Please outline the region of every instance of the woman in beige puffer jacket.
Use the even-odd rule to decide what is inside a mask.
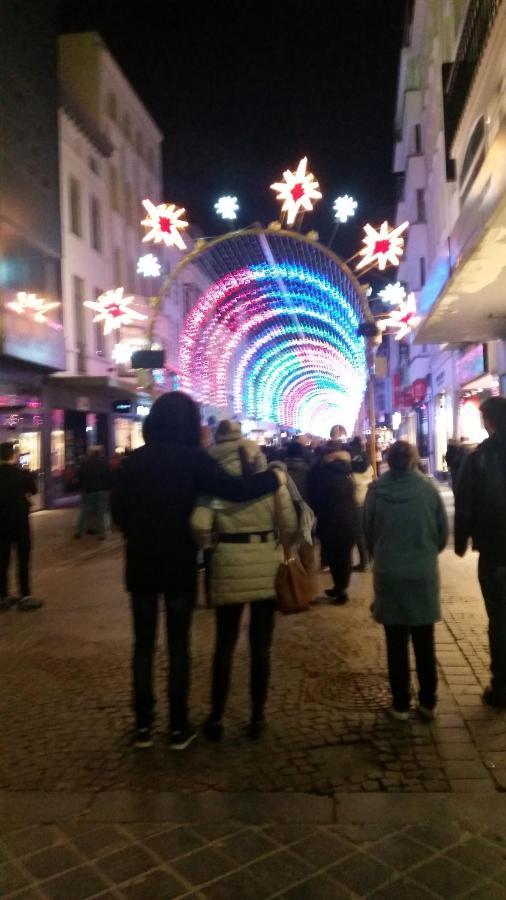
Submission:
[[[246,603],[250,603],[251,692],[252,710],[248,734],[253,739],[259,738],[264,726],[264,708],[267,696],[270,666],[270,654],[275,612],[275,578],[281,559],[278,537],[278,523],[282,528],[289,543],[295,538],[297,527],[297,514],[286,486],[281,486],[277,495],[281,524],[277,522],[274,494],[250,503],[232,503],[214,498],[200,500],[192,515],[192,526],[195,538],[201,547],[213,547],[209,581],[211,602],[216,608],[216,643],[213,665],[211,701],[211,713],[203,729],[209,739],[220,740],[223,733],[222,719],[227,699],[232,658],[239,631],[241,616]],[[207,450],[230,475],[263,471],[267,466],[265,456],[255,443],[243,438],[239,423],[227,421],[220,422],[216,432],[216,445]]]

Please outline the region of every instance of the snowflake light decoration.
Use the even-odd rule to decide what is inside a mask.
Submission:
[[[391,311],[390,315],[386,318],[378,320],[377,324],[382,332],[389,328],[396,330],[395,339],[399,341],[406,336],[419,325],[421,318],[417,313],[415,293],[410,293],[405,301],[401,302],[398,308]]]
[[[318,189],[320,184],[314,178],[313,173],[306,173],[307,157],[303,157],[294,173],[287,169],[283,174],[284,181],[272,184],[271,189],[278,191],[277,200],[284,200],[281,210],[287,213],[287,224],[293,224],[298,213],[301,208],[310,212],[313,208],[312,200],[318,200],[322,198],[322,194]]]
[[[214,205],[217,214],[221,216],[225,220],[235,220],[237,217],[237,213],[239,209],[239,205],[236,197],[234,196],[227,195],[219,198],[219,200]]]
[[[390,283],[386,285],[384,289],[378,292],[378,295],[382,300],[385,303],[392,306],[396,306],[402,303],[406,298],[406,293],[405,289],[401,283],[398,281],[395,283]]]
[[[405,222],[391,230],[386,220],[377,230],[367,223],[364,228],[366,234],[363,240],[364,246],[358,253],[363,257],[356,267],[357,271],[368,265],[376,265],[380,270],[384,270],[388,264],[398,266],[400,257],[403,253],[404,241],[401,235],[408,228],[409,222]]]
[[[23,291],[17,293],[15,300],[6,303],[6,307],[20,315],[25,314],[32,316],[36,322],[51,324],[48,319],[46,313],[55,308],[61,305],[59,301],[48,301],[43,298],[38,297],[35,293],[28,293]]]
[[[137,273],[145,277],[160,277],[161,266],[156,256],[152,254],[146,254],[139,258],[137,265]]]
[[[142,202],[148,214],[147,218],[142,220],[141,224],[150,229],[143,239],[143,242],[152,240],[156,243],[164,242],[167,247],[175,246],[182,250],[186,249],[186,245],[180,233],[181,230],[188,227],[188,223],[180,218],[185,212],[184,208],[176,209],[175,204],[163,204],[155,205],[151,201],[146,199]]]
[[[108,335],[112,331],[119,328],[123,325],[127,325],[139,320],[145,320],[147,316],[131,308],[134,298],[133,296],[123,296],[124,288],[120,287],[115,289],[109,290],[102,294],[94,301],[84,301],[84,306],[94,310],[96,314],[93,319],[93,323],[104,322],[104,335]]]
[[[355,215],[355,213],[358,203],[351,196],[347,195],[337,197],[334,203],[333,208],[335,212],[335,219],[341,223],[346,223],[349,218]]]

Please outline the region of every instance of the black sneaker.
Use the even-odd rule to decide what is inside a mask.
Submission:
[[[0,599],[0,611],[6,611],[14,606],[18,602],[18,597],[8,596],[2,596]]]
[[[483,703],[490,706],[498,708],[506,708],[506,694],[500,693],[492,687],[487,687],[483,693],[481,698]]]
[[[169,739],[170,749],[180,751],[186,749],[197,738],[197,731],[189,722],[185,727],[179,730],[171,730],[169,734]]]
[[[208,717],[203,724],[202,730],[207,739],[211,741],[218,742],[222,741],[224,730],[222,722],[215,721],[210,717]]]
[[[147,728],[140,728],[136,730],[134,738],[134,746],[138,749],[147,749],[153,745],[153,741],[151,728],[145,727]]]
[[[262,735],[266,727],[266,723],[264,719],[260,720],[252,720],[248,726],[246,732],[247,735],[250,740],[255,741],[259,739]]]
[[[44,605],[43,601],[37,599],[29,595],[21,597],[17,601],[17,607],[19,611],[32,611],[40,609]]]
[[[346,604],[349,600],[348,596],[345,592],[341,592],[332,596],[332,601],[334,605],[342,605]]]
[[[335,598],[337,595],[337,590],[334,586],[334,588],[326,589],[325,591],[325,595],[330,598]]]

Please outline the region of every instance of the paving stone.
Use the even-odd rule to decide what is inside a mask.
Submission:
[[[453,900],[467,889],[473,888],[480,879],[478,874],[453,862],[448,856],[440,856],[435,858],[412,872],[411,877],[418,883],[434,891],[446,900]]]
[[[195,886],[202,885],[214,880],[226,874],[237,867],[237,863],[229,859],[223,854],[218,852],[213,847],[209,846],[177,859],[172,862],[171,866],[174,870],[182,875],[186,881]]]
[[[213,882],[205,887],[205,897],[211,900],[251,900],[262,900],[272,895],[270,889],[252,877],[246,871],[242,870],[228,875]]]
[[[445,765],[445,770],[447,775],[450,780],[455,779],[484,779],[487,775],[486,769],[480,761],[470,761],[455,760],[451,761],[447,761]]]
[[[465,900],[504,900],[504,888],[490,881],[484,881],[481,885],[474,889],[469,893],[465,894]]]
[[[121,886],[121,896],[130,900],[171,900],[171,898],[181,897],[188,889],[170,873],[161,869],[156,869],[141,877]]]
[[[373,891],[385,882],[390,879],[393,873],[391,868],[386,866],[364,853],[357,853],[344,859],[335,866],[327,869],[326,874],[345,886],[360,896]]]
[[[457,793],[472,793],[480,795],[487,793],[495,793],[495,788],[490,778],[485,777],[481,779],[475,778],[450,779],[451,790]]]
[[[319,868],[324,868],[335,863],[344,857],[354,852],[354,848],[348,843],[342,840],[336,835],[326,832],[319,832],[291,846],[291,852],[301,857],[311,864]]]
[[[461,837],[461,831],[456,825],[449,823],[418,823],[409,827],[405,833],[410,837],[428,846],[438,850],[442,850],[457,842]]]
[[[3,835],[1,841],[5,846],[10,855],[14,857],[20,857],[51,846],[61,843],[62,839],[59,831],[55,827],[47,825],[38,825],[23,829],[11,832]]]
[[[272,855],[259,860],[247,867],[245,871],[259,881],[273,893],[283,890],[287,890],[291,885],[313,875],[316,870],[305,861],[286,851],[281,850]]]
[[[194,829],[187,826],[183,826],[163,833],[152,836],[145,840],[145,845],[163,859],[169,861],[189,853],[203,846],[204,840]]]
[[[289,900],[349,900],[352,896],[348,890],[327,878],[323,875],[320,875],[307,880],[295,886],[289,890],[277,896]]]
[[[23,865],[35,878],[40,879],[48,878],[72,868],[78,866],[82,863],[82,858],[68,845],[63,845],[40,851],[33,855],[23,858]]]
[[[506,864],[506,849],[487,842],[477,837],[474,837],[457,845],[446,852],[449,857],[475,870],[481,874],[485,874],[492,876],[495,870],[499,869]]]
[[[260,832],[249,830],[239,833],[219,842],[215,847],[224,853],[239,864],[246,864],[266,854],[278,851],[278,846],[276,842],[267,838]],[[298,843],[296,852],[300,852],[299,849],[300,845]]]
[[[97,894],[105,890],[107,886],[107,882],[95,871],[89,866],[81,866],[56,877],[44,882],[41,887],[45,894],[52,900],[84,900]]]
[[[0,897],[15,891],[19,890],[28,884],[29,880],[15,863],[8,863],[0,865]]]
[[[426,900],[437,897],[438,895],[409,879],[401,878],[386,885],[368,896],[373,900]]]
[[[74,844],[82,853],[91,858],[95,858],[110,853],[115,850],[119,849],[132,842],[132,838],[130,838],[113,826],[102,826],[93,831],[87,833],[74,838]]]
[[[284,824],[270,826],[264,829],[266,835],[282,845],[288,845],[317,832],[316,826],[308,825],[296,825]]]
[[[152,856],[141,845],[133,845],[100,858],[96,861],[96,865],[107,877],[111,881],[118,884],[133,878],[151,869],[155,868],[157,864]]]
[[[371,846],[368,851],[381,861],[400,871],[411,868],[426,859],[431,852],[425,847],[416,841],[403,834],[398,834],[393,837],[388,838]]]

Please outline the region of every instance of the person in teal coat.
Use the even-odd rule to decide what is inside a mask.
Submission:
[[[389,678],[393,702],[391,713],[396,720],[407,720],[410,706],[409,639],[413,643],[419,687],[418,712],[425,721],[434,718],[437,699],[437,678],[434,633],[434,625],[441,617],[438,556],[447,544],[448,524],[445,509],[437,486],[417,470],[418,455],[415,447],[405,441],[397,441],[390,449],[388,455],[389,472],[370,486],[365,502],[364,525],[368,550],[374,562],[374,617],[385,629]]]

